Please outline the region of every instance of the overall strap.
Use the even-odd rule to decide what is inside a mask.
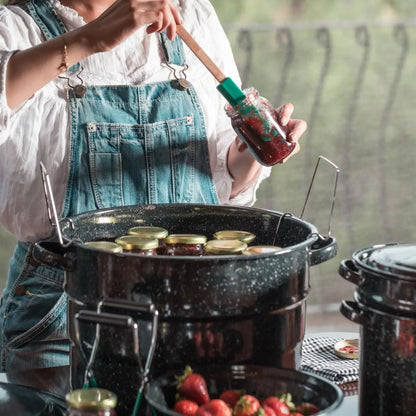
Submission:
[[[20,5],[25,11],[31,15],[38,25],[47,39],[51,39],[62,34],[66,33],[66,29],[63,23],[56,13],[52,6],[50,2],[46,0],[32,0]]]
[[[65,26],[60,18],[57,14],[49,0],[31,0],[20,5],[36,22],[47,40],[62,35],[67,32]],[[81,64],[77,63],[68,70],[71,71],[78,71]]]
[[[160,35],[162,50],[165,59],[168,64],[172,64],[180,66],[186,66],[185,55],[183,48],[183,43],[179,36],[176,36],[173,41],[169,40],[165,32],[161,32]]]

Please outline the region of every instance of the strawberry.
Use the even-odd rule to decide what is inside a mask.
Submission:
[[[194,416],[197,411],[199,407],[197,403],[191,400],[185,399],[181,399],[176,402],[173,409],[176,412],[186,416]]]
[[[296,411],[300,413],[305,416],[309,416],[315,414],[319,412],[319,408],[315,405],[311,403],[305,402],[304,402],[297,406],[296,407]]]
[[[238,400],[234,407],[233,415],[236,416],[251,416],[255,414],[259,409],[260,408],[260,404],[259,400],[255,397],[251,395],[245,394]]]
[[[198,405],[202,405],[210,401],[210,399],[205,379],[201,375],[197,373],[193,373],[191,366],[186,366],[184,373],[182,376],[177,377],[178,382],[177,387],[178,392],[181,397],[195,401]]]
[[[272,408],[277,416],[289,416],[290,414],[290,410],[288,405],[283,401],[274,396],[271,396],[267,398],[262,402],[263,407],[268,406]]]
[[[276,412],[273,409],[273,408],[267,405],[263,405],[263,410],[265,415],[268,416],[276,416]]]
[[[220,395],[219,399],[223,400],[224,401],[233,409],[235,405],[242,395],[246,393],[240,390],[234,390],[230,389],[225,391]]]
[[[232,412],[230,408],[227,403],[222,400],[218,399],[213,399],[199,407],[195,415],[196,416],[232,416]]]

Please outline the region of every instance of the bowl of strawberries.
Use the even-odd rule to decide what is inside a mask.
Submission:
[[[343,394],[340,388],[333,383],[321,377],[304,372],[288,369],[282,369],[268,366],[250,365],[227,365],[193,369],[187,366],[179,371],[173,371],[150,380],[145,387],[144,395],[152,412],[160,415],[181,416],[292,416],[327,415],[334,411],[342,402]]]

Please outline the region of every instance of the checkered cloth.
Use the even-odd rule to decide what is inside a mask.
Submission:
[[[334,354],[334,344],[344,338],[320,337],[310,337],[304,339],[303,343],[302,354],[301,370],[313,373],[330,380],[336,384],[342,384],[359,380],[359,359],[344,359]]]

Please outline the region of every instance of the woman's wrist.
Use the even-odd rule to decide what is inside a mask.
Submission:
[[[230,144],[228,151],[227,162],[228,172],[234,181],[232,186],[231,197],[234,197],[244,191],[257,180],[261,171],[261,166],[252,155],[243,141],[238,137]]]

